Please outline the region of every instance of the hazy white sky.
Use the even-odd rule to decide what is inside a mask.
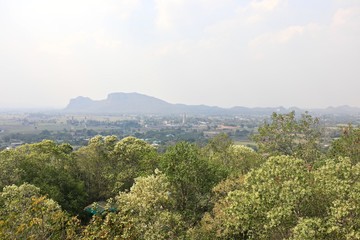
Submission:
[[[101,100],[112,92],[137,92],[160,98],[172,103],[203,104],[227,107],[236,106],[278,106],[321,107],[343,105],[360,106],[360,0],[55,0],[0,0],[0,108],[27,107],[65,107],[69,100],[79,95]]]

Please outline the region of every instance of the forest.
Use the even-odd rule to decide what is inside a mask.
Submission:
[[[328,145],[323,143],[322,122],[307,113],[298,116],[293,112],[284,114],[273,113],[271,118],[262,123],[251,137],[257,146],[256,150],[249,147],[235,144],[226,134],[219,134],[202,145],[184,141],[178,142],[161,151],[141,139],[131,136],[119,139],[115,136],[96,136],[91,138],[87,145],[77,148],[67,143],[57,143],[51,140],[45,140],[0,151],[0,239],[205,239],[286,239],[293,240],[316,239],[360,239],[360,127],[351,125],[341,128],[341,135]]]

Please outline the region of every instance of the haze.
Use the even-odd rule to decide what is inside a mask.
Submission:
[[[314,1],[294,0],[237,0],[116,0],[112,1],[78,0],[51,1],[47,0],[0,0],[0,108],[36,108],[41,107],[64,108],[70,99],[80,95],[102,100],[111,92],[137,92],[160,98],[172,103],[203,104],[225,107],[238,106],[254,107],[259,106],[295,106],[307,108],[347,105],[360,107],[360,0],[318,0]]]

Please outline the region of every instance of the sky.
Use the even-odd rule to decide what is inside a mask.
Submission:
[[[72,97],[85,96],[95,100],[105,99],[110,92],[137,92],[156,97],[172,103],[201,104],[224,107],[240,106],[253,107],[273,107],[277,106],[311,108],[346,105],[360,107],[360,0],[354,0],[64,0],[0,0],[0,108],[64,108]]]

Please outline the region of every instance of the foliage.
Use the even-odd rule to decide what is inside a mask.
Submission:
[[[0,173],[1,171],[0,178],[0,189],[3,189],[5,186],[20,182],[21,177],[20,176],[21,170],[18,165],[19,165],[17,160],[16,162],[13,158],[14,158],[14,151],[11,151],[5,150],[0,152]]]
[[[27,182],[35,185],[40,188],[42,194],[47,194],[61,205],[64,209],[73,213],[78,213],[84,203],[86,195],[82,181],[76,175],[76,170],[74,167],[74,160],[71,154],[72,150],[71,146],[67,144],[57,144],[49,140],[45,140],[38,143],[24,145],[15,149],[2,151],[0,155],[1,163],[0,168],[4,167],[4,173],[1,178],[1,186],[13,184],[20,184]]]
[[[173,146],[168,148],[168,149],[161,159],[160,165],[161,169],[175,188],[174,197],[176,200],[176,209],[181,212],[189,223],[193,223],[197,221],[205,211],[209,208],[211,192],[212,187],[220,180],[215,169],[214,170],[207,160],[203,158],[198,147],[192,144],[184,142],[180,142]]]
[[[18,187],[14,185],[5,187],[1,193],[0,198],[0,239],[71,239],[76,237],[79,226],[75,218],[70,218],[66,213],[62,211],[59,205],[53,200],[40,195],[40,190],[34,186],[29,184],[24,184]]]
[[[352,165],[348,159],[341,158],[336,162],[329,160],[320,168],[314,171],[309,171],[304,161],[287,156],[271,157],[261,168],[252,171],[246,175],[243,184],[233,191],[228,192],[227,196],[217,202],[211,214],[206,214],[202,220],[200,226],[190,231],[191,236],[195,236],[199,239],[213,238],[226,239],[326,239],[358,239],[360,232],[360,193],[359,189],[360,165]]]
[[[230,165],[229,164],[229,169],[231,169],[232,175],[241,174],[245,174],[249,172],[251,170],[256,168],[260,166],[264,161],[261,155],[256,152],[251,148],[241,145],[235,145],[231,147],[231,153],[233,157],[233,159]]]
[[[349,126],[343,129],[341,137],[332,142],[331,147],[329,151],[329,156],[332,157],[348,157],[353,161],[351,162],[356,163],[360,162],[360,128],[355,128],[351,125],[349,125]]]
[[[204,154],[206,158],[208,158],[210,163],[215,167],[217,171],[223,175],[223,180],[227,177],[233,178],[248,173],[251,169],[259,167],[264,160],[262,156],[256,152],[251,148],[241,145],[234,145],[230,138],[225,134],[220,134],[215,137],[209,141],[209,143],[206,147],[202,149]]]
[[[133,184],[136,177],[142,176],[146,176],[150,174],[154,171],[157,166],[157,156],[156,149],[149,144],[142,140],[138,139],[134,137],[126,137],[118,142],[115,146],[112,155],[112,159],[115,163],[116,168],[117,172],[115,189],[114,187],[113,191],[117,192],[121,190],[129,189]]]
[[[88,145],[79,149],[75,153],[81,179],[85,182],[86,190],[89,196],[88,203],[101,200],[105,200],[111,197],[120,190],[129,189],[133,183],[134,179],[139,176],[143,176],[151,173],[155,168],[157,154],[154,148],[142,140],[132,137],[125,138],[119,141],[115,136],[109,136],[105,137],[97,136],[90,140]]]
[[[174,211],[175,201],[173,197],[173,190],[170,183],[165,175],[157,172],[157,174],[144,177],[137,178],[135,184],[131,187],[130,192],[121,192],[115,199],[115,205],[118,209],[117,213],[109,212],[103,219],[97,216],[94,217],[92,221],[87,227],[84,232],[84,239],[169,239],[180,238],[184,228],[182,220],[180,215]],[[114,203],[109,204],[113,205]]]
[[[294,111],[287,114],[280,114],[274,113],[272,114],[270,123],[266,122],[258,128],[258,133],[252,137],[257,144],[260,152],[271,156],[284,155],[293,156],[304,160],[309,163],[312,163],[320,158],[321,152],[320,142],[321,138],[321,131],[319,127],[319,120],[306,113],[302,114],[301,119],[296,119],[295,113]]]
[[[109,171],[113,171],[113,166],[110,161],[110,157],[109,156],[118,140],[115,136],[101,137],[103,136],[97,136],[90,139],[88,145],[79,149],[75,153],[76,164],[79,171],[79,176],[84,182],[86,191],[88,196],[87,203],[94,202],[100,200],[104,200],[112,196],[112,190],[115,184],[111,184],[110,178],[108,177]]]
[[[351,126],[345,128],[341,137],[333,141],[326,155],[320,146],[321,138],[318,121],[306,113],[298,119],[294,112],[287,114],[274,114],[270,123],[265,122],[254,137],[259,147],[259,153],[245,146],[237,145],[225,134],[218,135],[204,147],[186,142],[180,142],[168,148],[165,153],[157,153],[156,149],[144,141],[131,136],[120,140],[114,136],[97,136],[90,139],[88,145],[74,151],[70,144],[60,144],[47,140],[0,152],[0,187],[4,189],[0,194],[0,239],[196,239],[289,239],[293,240],[308,239],[360,239],[360,193],[359,130]],[[106,206],[88,222],[83,221],[81,226],[77,217],[71,217],[67,214],[80,215],[86,205],[103,200]]]
[[[210,139],[208,144],[206,148],[205,147],[206,151],[210,152],[210,154],[217,155],[222,155],[223,161],[227,162],[227,157],[229,148],[234,144],[232,140],[230,139],[228,135],[223,133],[224,134],[219,134],[214,137],[215,138]]]

